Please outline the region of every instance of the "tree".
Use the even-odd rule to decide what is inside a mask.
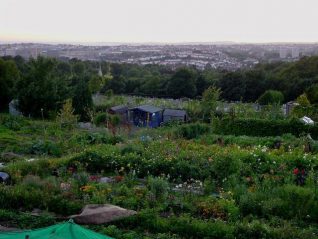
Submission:
[[[210,69],[209,70],[205,70],[202,72],[200,74],[196,82],[197,91],[197,95],[200,96],[203,94],[204,90],[206,90],[209,86],[216,85],[217,85],[219,78],[219,73],[214,70]]]
[[[249,70],[244,74],[245,88],[245,93],[243,99],[248,102],[255,102],[259,97],[266,89],[266,84],[265,73],[261,70]]]
[[[202,106],[203,116],[203,120],[207,120],[207,118],[213,116],[216,111],[217,105],[217,101],[219,100],[221,93],[220,89],[215,87],[209,87],[209,88],[205,90],[202,96]]]
[[[187,97],[191,98],[195,96],[197,91],[196,86],[196,76],[195,72],[191,69],[187,68],[181,68],[176,71],[176,72],[171,78],[168,82],[167,87],[167,92],[171,97],[176,98]]]
[[[108,81],[106,83],[104,91],[111,89],[116,94],[121,94],[125,92],[125,86],[126,86],[124,77],[122,76],[116,77],[116,76],[114,77]]]
[[[296,105],[292,110],[292,116],[295,117],[300,118],[304,116],[307,116],[315,120],[316,118],[317,120],[317,111],[314,109],[316,108],[313,104],[312,107],[307,97],[306,93],[304,93],[297,97],[296,102],[300,105]]]
[[[306,93],[305,93],[301,94],[301,95],[297,97],[296,102],[300,104],[299,105],[303,107],[307,107],[310,106],[310,102],[307,97]]]
[[[164,82],[160,79],[160,78],[156,76],[151,76],[153,77],[148,77],[145,81],[140,88],[140,91],[147,95],[155,96],[159,96],[160,95],[160,91],[163,87],[162,83]]]
[[[74,110],[72,106],[72,101],[71,99],[67,99],[63,105],[63,106],[59,113],[58,114],[57,118],[57,122],[59,122],[61,126],[61,127],[65,127],[70,129],[73,128],[77,121],[78,117],[78,116],[74,114]]]
[[[230,101],[237,101],[241,100],[244,96],[246,91],[246,87],[243,75],[241,72],[229,72],[231,73],[226,73],[222,78],[219,83],[219,87],[221,88],[222,94],[222,98],[223,98]]]
[[[55,70],[56,62],[54,59],[40,57],[36,59],[31,59],[28,64],[27,72],[23,75],[22,79],[18,83],[17,89],[19,104],[19,108],[24,114],[33,116],[37,117],[41,117],[43,111],[44,116],[48,117],[50,113],[56,113],[61,107],[64,101],[68,98],[69,92],[66,82],[67,82],[63,76],[58,77]]]
[[[73,64],[72,70],[75,75],[79,76],[83,76],[85,72],[85,64],[83,62],[79,61],[75,62],[75,64]]]
[[[19,73],[16,64],[11,60],[5,61],[1,59],[0,60],[0,111],[8,108],[8,103],[14,98],[15,92],[15,86],[17,81],[19,77]]]
[[[92,93],[98,93],[100,91],[104,84],[104,80],[102,76],[99,76],[95,75],[93,76],[92,76],[89,82],[89,88]]]
[[[306,94],[311,104],[317,104],[318,102],[318,84],[313,84],[313,85],[308,88],[307,87]]]
[[[75,114],[79,115],[80,120],[82,121],[86,121],[90,120],[89,112],[92,108],[93,106],[92,95],[89,89],[88,84],[83,78],[81,78],[76,81],[78,82],[76,86],[75,85],[74,95],[72,100],[73,106],[75,110]]]
[[[267,105],[282,104],[284,100],[284,96],[283,95],[280,91],[272,90],[267,90],[259,97],[258,102],[259,104],[263,105]]]

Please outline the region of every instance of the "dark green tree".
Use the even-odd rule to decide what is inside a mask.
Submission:
[[[311,104],[317,104],[318,102],[318,84],[313,84],[313,85],[306,89],[306,94]]]
[[[85,79],[81,78],[77,79],[77,83],[74,90],[74,95],[72,101],[75,115],[79,115],[81,121],[86,121],[90,120],[89,113],[93,106],[92,95],[89,89],[88,83]]]
[[[244,101],[251,102],[255,102],[259,97],[266,89],[266,84],[265,73],[261,70],[250,70],[246,72],[244,76],[245,80],[245,93],[243,99]]]
[[[196,75],[195,71],[189,68],[181,68],[176,71],[176,72],[167,83],[167,91],[168,95],[174,98],[178,98],[185,97],[194,98],[192,97],[196,96],[197,91],[196,86]]]
[[[272,90],[267,90],[259,97],[258,102],[259,104],[263,105],[267,105],[282,104],[284,100],[284,96],[280,91]]]
[[[15,92],[15,85],[19,78],[19,72],[14,61],[10,60],[7,61],[0,59],[0,111],[4,110],[8,108],[8,103],[14,98]]]
[[[116,77],[118,76],[114,76],[113,78],[108,81],[107,82],[103,90],[104,92],[110,89],[116,94],[120,94],[125,93],[126,84],[125,82],[125,78],[122,76]]]
[[[242,73],[240,72],[231,72],[223,75],[223,76],[219,83],[219,87],[221,88],[222,94],[222,98],[223,98],[230,101],[237,101],[241,100],[244,96],[246,91],[246,86],[244,78]]]
[[[69,94],[67,87],[66,80],[62,77],[58,77],[56,71],[56,61],[52,59],[48,58],[39,57],[39,58],[30,60],[27,71],[19,82],[17,89],[20,110],[25,114],[30,115],[35,117],[39,117],[43,114],[46,118],[50,113],[54,114],[60,109],[63,103],[67,98]]]

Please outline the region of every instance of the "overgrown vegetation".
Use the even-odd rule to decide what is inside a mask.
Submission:
[[[305,58],[298,62],[260,66],[245,72],[230,72],[199,71],[185,68],[175,71],[159,66],[140,66],[121,64],[101,64],[107,74],[102,78],[96,77],[96,63],[73,60],[66,62],[42,58],[25,62],[18,58],[1,61],[9,75],[0,73],[0,83],[8,81],[3,107],[15,96],[22,100],[21,109],[35,119],[0,113],[0,170],[9,174],[12,180],[0,185],[0,224],[22,228],[35,228],[52,224],[79,212],[84,205],[109,203],[137,211],[134,216],[90,228],[118,239],[139,238],[167,239],[194,238],[278,238],[318,238],[318,200],[317,195],[318,143],[318,129],[316,124],[307,125],[298,120],[305,115],[317,117],[315,90],[317,58]],[[120,117],[106,112],[110,107],[119,104],[151,104],[165,108],[186,109],[189,115],[190,123],[170,122],[156,129],[138,128],[121,123]],[[194,97],[202,94],[202,100],[172,100],[113,95],[111,92],[162,95],[168,95],[172,97]],[[226,103],[221,100],[235,100],[254,101],[266,91],[272,89],[274,82],[280,92],[269,91],[263,95],[264,105],[259,109],[248,103]],[[285,100],[296,99],[298,104],[287,118],[281,111],[282,93]],[[94,107],[90,90],[98,94],[94,98]],[[300,64],[311,67],[299,71]],[[40,216],[32,216],[32,211],[40,211]],[[25,87],[16,92],[15,84]],[[290,85],[287,79],[292,79],[294,86]],[[41,91],[53,91],[51,99],[49,93]],[[78,120],[91,122],[78,124]],[[180,87],[185,78],[188,82]]]
[[[235,130],[226,132],[260,132],[254,136],[245,136],[223,135],[220,129],[216,135],[215,118],[211,124],[197,123],[181,125],[170,125],[156,129],[142,129],[129,136],[123,131],[114,136],[105,129],[85,130],[75,127],[61,127],[60,122],[38,121],[2,114],[0,132],[1,150],[1,162],[5,163],[3,170],[12,175],[11,185],[0,185],[0,212],[2,224],[24,228],[34,228],[48,225],[59,221],[66,216],[78,213],[86,203],[110,203],[137,211],[138,215],[104,225],[91,227],[95,230],[117,238],[301,238],[317,238],[318,201],[316,192],[318,160],[314,147],[316,140],[309,141],[305,136],[291,135],[298,126],[286,128],[289,134],[280,135],[280,131],[267,129],[271,136],[265,137],[261,130],[265,126],[256,124],[250,129],[241,125]],[[36,207],[44,212],[39,218],[29,215]],[[103,175],[114,179],[113,183],[105,183],[98,181]],[[304,181],[299,181],[298,172],[304,172]],[[305,150],[309,142],[312,146],[311,152]],[[221,129],[233,129],[229,126]]]

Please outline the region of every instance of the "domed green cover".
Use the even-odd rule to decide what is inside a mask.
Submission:
[[[71,220],[64,223],[58,224],[45,228],[38,229],[34,230],[30,230],[18,232],[0,232],[0,239],[23,239],[27,238],[32,239],[112,239],[112,238],[95,232],[87,229],[76,224]]]

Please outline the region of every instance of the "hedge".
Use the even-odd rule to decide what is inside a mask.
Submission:
[[[310,133],[311,137],[318,140],[318,125],[307,125],[297,120],[274,120],[252,119],[233,119],[225,118],[227,119],[215,120],[214,125],[214,132],[219,134],[232,135],[238,135],[257,136],[261,137],[270,136],[279,136],[290,133],[296,136],[300,136],[304,134]]]

